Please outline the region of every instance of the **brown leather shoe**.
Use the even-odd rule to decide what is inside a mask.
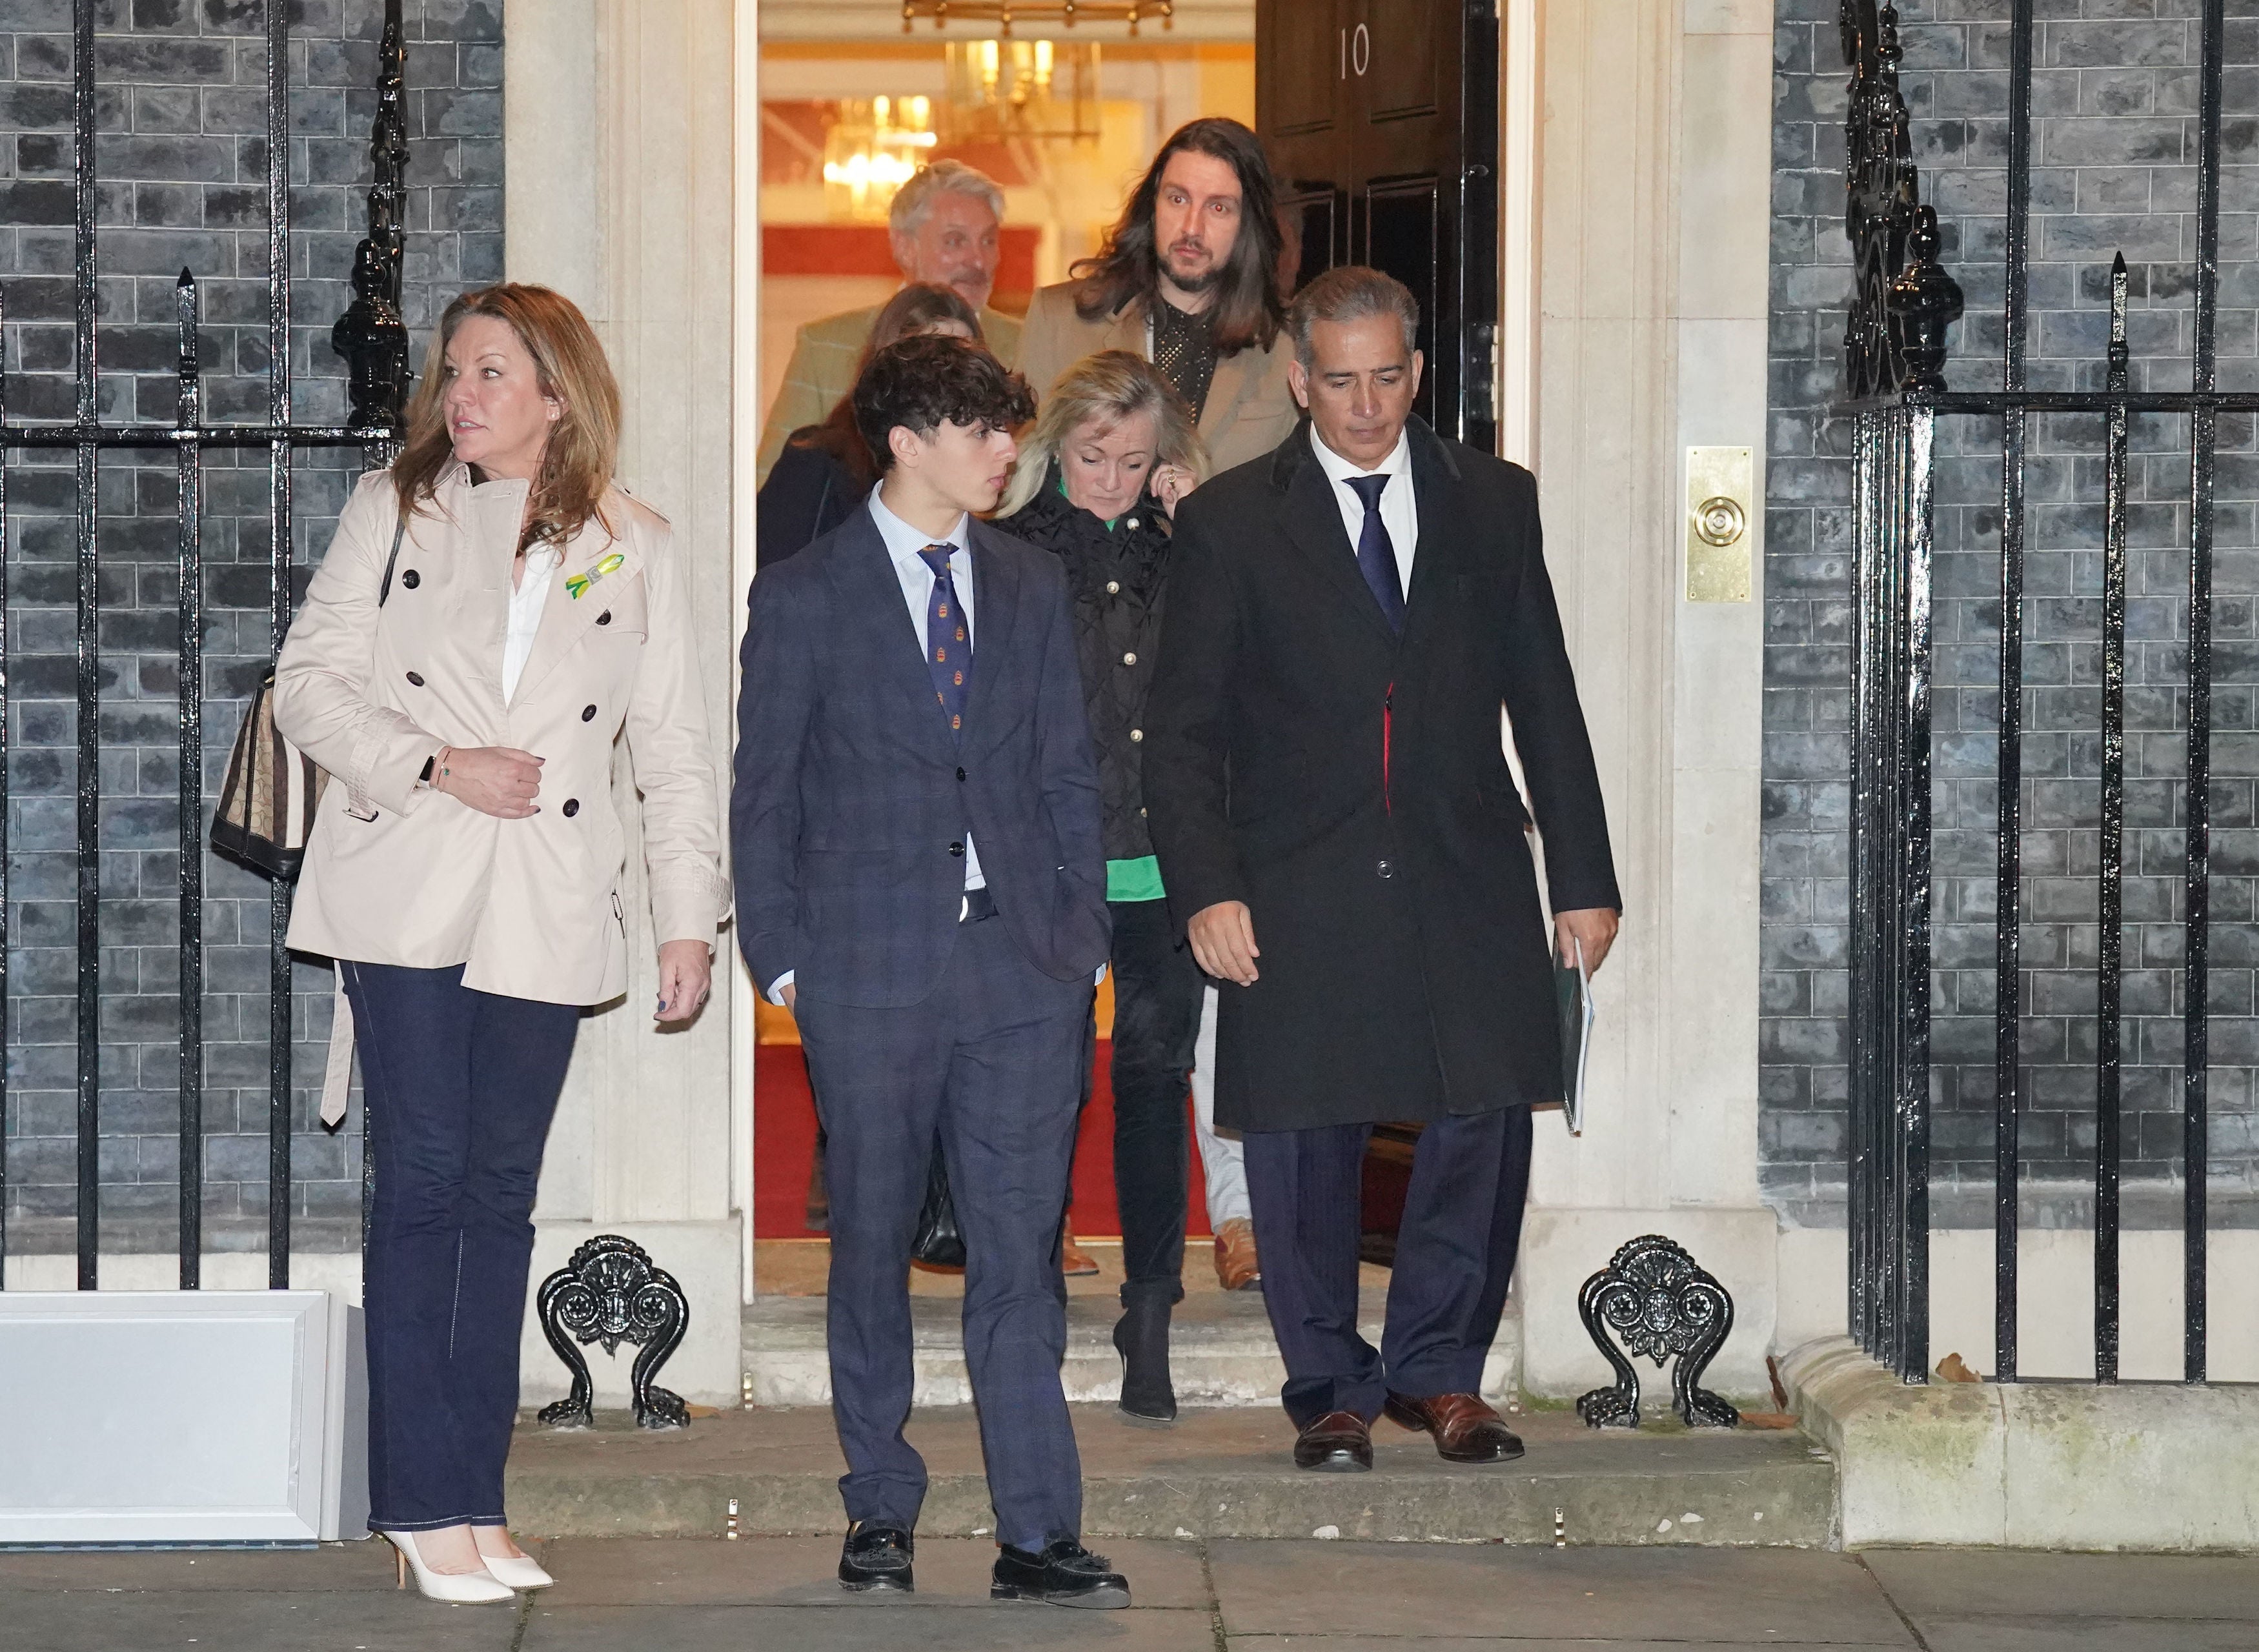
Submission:
[[[1063,1224],[1060,1239],[1063,1275],[1070,1277],[1087,1277],[1098,1275],[1101,1271],[1097,1262],[1077,1245],[1071,1227]]]
[[[1261,1288],[1261,1274],[1251,1221],[1241,1218],[1226,1221],[1215,1235],[1215,1260],[1219,1284],[1226,1292]]]
[[[1337,1411],[1320,1417],[1300,1432],[1293,1451],[1296,1467],[1316,1471],[1361,1472],[1371,1470],[1372,1449],[1368,1424],[1353,1413]]]
[[[1391,1392],[1386,1396],[1386,1414],[1404,1428],[1432,1434],[1443,1460],[1462,1463],[1493,1463],[1521,1457],[1525,1449],[1521,1441],[1508,1429],[1498,1413],[1474,1393],[1457,1393],[1426,1398],[1413,1398]]]

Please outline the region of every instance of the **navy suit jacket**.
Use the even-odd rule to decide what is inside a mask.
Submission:
[[[969,525],[974,629],[972,674],[961,739],[950,730],[885,544],[867,509],[858,509],[839,527],[753,580],[744,644],[731,822],[738,931],[745,960],[762,990],[790,969],[798,992],[830,1002],[878,1008],[919,1003],[936,987],[956,943],[966,867],[961,845],[969,829],[1001,919],[1031,965],[1057,979],[1091,975],[1108,958],[1110,942],[1099,791],[1065,580],[1057,559],[978,520]]]

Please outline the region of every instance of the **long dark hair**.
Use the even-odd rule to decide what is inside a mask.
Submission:
[[[968,328],[973,344],[986,348],[978,313],[951,288],[936,284],[912,283],[904,287],[880,310],[856,367],[858,381],[877,352],[903,338],[944,323],[953,322]],[[866,490],[875,483],[878,471],[870,450],[854,419],[852,388],[823,423],[793,437],[793,445],[818,449],[831,454]]]
[[[1118,312],[1133,299],[1152,301],[1161,275],[1155,234],[1155,209],[1163,173],[1172,156],[1188,151],[1211,156],[1232,167],[1243,192],[1237,235],[1210,314],[1211,337],[1220,354],[1230,355],[1250,345],[1268,349],[1284,324],[1284,306],[1276,287],[1281,239],[1271,172],[1256,133],[1234,119],[1204,117],[1182,126],[1163,145],[1099,253],[1072,265],[1069,274],[1078,284],[1076,309],[1086,322]]]

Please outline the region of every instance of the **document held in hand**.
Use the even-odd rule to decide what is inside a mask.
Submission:
[[[1585,1075],[1595,1009],[1580,943],[1572,940],[1577,962],[1573,968],[1556,963],[1556,981],[1562,1053],[1564,1118],[1571,1135],[1581,1135],[1584,1114]]]

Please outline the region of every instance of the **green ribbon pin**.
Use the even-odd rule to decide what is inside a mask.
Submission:
[[[595,583],[624,566],[624,555],[615,552],[606,557],[587,573],[568,577],[566,582],[569,595],[576,602]]]

